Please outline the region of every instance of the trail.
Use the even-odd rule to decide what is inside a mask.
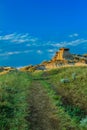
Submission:
[[[31,130],[59,130],[58,123],[57,112],[57,110],[53,104],[52,106],[52,101],[47,94],[47,93],[44,87],[40,82],[41,81],[35,81],[31,83],[30,92],[29,98],[30,108],[30,112],[31,114],[29,120],[31,128]]]

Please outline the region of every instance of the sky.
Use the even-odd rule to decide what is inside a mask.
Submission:
[[[87,0],[0,0],[0,66],[6,66],[19,67],[29,65],[33,65],[38,64],[45,60],[49,60],[56,54],[54,53],[60,49],[58,48],[64,47],[68,47],[70,48],[70,52],[74,54],[82,54],[87,53]]]

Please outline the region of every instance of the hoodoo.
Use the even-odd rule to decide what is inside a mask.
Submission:
[[[75,66],[87,66],[87,54],[82,55],[72,54],[69,52],[71,50],[68,48],[62,47],[64,48],[60,48],[58,52],[56,52],[55,56],[50,60],[49,61],[45,61],[38,65],[34,66],[27,66],[20,69],[22,71],[29,71],[42,70],[51,69],[60,67]]]
[[[72,54],[70,54],[69,49],[70,48],[60,48],[58,53],[57,51],[56,54],[53,58],[52,61],[53,61],[62,60],[60,61],[68,60],[72,60],[73,58]]]

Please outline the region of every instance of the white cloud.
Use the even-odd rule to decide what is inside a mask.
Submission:
[[[15,37],[15,33],[11,34],[5,35],[4,36],[0,36],[0,40],[10,40],[14,38]]]
[[[51,53],[55,52],[55,50],[53,49],[48,49],[47,51]]]
[[[75,40],[67,42],[67,41],[56,43],[57,42],[50,43],[51,46],[56,47],[64,47],[69,45],[72,46],[76,46],[83,43],[86,43],[87,41],[86,39],[78,39],[76,40]]]
[[[13,52],[5,52],[0,54],[0,56],[8,56],[18,54],[22,53],[19,51],[15,51]]]
[[[29,34],[27,33],[23,35],[19,35],[22,37],[20,38],[25,38],[29,36]]]
[[[28,48],[30,46],[37,47],[39,49],[35,51],[37,52],[35,53],[40,54],[44,53],[43,52],[42,50],[39,50],[40,46],[41,48],[45,48],[46,50],[46,52],[53,53],[59,48],[61,47],[72,46],[76,46],[80,44],[86,43],[87,41],[87,39],[78,39],[70,41],[66,41],[60,42],[51,41],[45,42],[46,41],[41,41],[36,38],[31,37],[28,33],[23,34],[19,33],[21,34],[14,33],[10,33],[12,34],[2,35],[0,33],[0,41],[9,41],[8,43],[12,42],[16,44],[20,44],[25,43],[27,44],[23,44]],[[23,53],[27,53],[31,52],[30,50],[27,50],[23,51],[19,52],[21,51],[9,52],[2,53],[0,50],[1,55],[0,53],[0,57],[2,55],[6,55],[4,56],[9,55],[13,55]],[[76,33],[75,33],[69,36],[72,37],[76,37],[80,35]],[[6,47],[5,50],[6,52]],[[50,49],[51,48],[53,49]]]
[[[14,51],[16,52],[7,52],[7,56],[8,55],[20,54],[22,52],[18,51]]]
[[[40,50],[35,51],[39,54],[40,54],[44,53]]]
[[[80,35],[77,33],[75,33],[68,36],[72,38],[73,37],[78,37]]]
[[[65,46],[67,42],[65,41],[63,42],[58,42],[60,43],[55,42],[51,42],[50,45],[50,46],[57,47],[61,47]]]
[[[11,41],[11,42],[18,43],[30,42],[29,41],[28,39],[14,39],[12,40]]]
[[[22,51],[18,51],[8,52],[1,53],[0,56],[8,56],[20,54],[26,53],[24,54],[34,51],[32,50],[26,50]]]
[[[37,38],[35,38],[31,37],[28,33],[24,34],[23,34],[11,33],[13,34],[1,35],[0,36],[0,41],[9,41],[15,43],[22,43],[29,42],[33,42],[37,41]]]
[[[74,40],[70,42],[67,42],[66,45],[69,45],[76,46],[83,43],[86,43],[87,41],[86,39],[76,39],[78,40]]]
[[[67,45],[76,46],[83,43],[86,43],[87,41],[86,39],[76,39],[78,40],[69,41],[71,42],[66,42],[65,45]]]
[[[57,42],[53,41],[43,42],[43,44],[40,43],[42,42],[38,43],[27,44],[25,45],[29,47],[30,46],[35,46],[40,47],[38,46],[44,47],[48,47],[48,48],[52,46],[53,47],[55,47],[52,49],[48,49],[47,51],[49,52],[53,52],[56,50],[54,49],[55,48],[59,47],[64,47],[69,45],[72,46],[76,46],[80,44],[85,43],[87,42],[87,39],[75,39],[77,40],[67,41]]]

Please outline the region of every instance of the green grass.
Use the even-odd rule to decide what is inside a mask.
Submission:
[[[0,76],[0,130],[29,130],[29,124],[28,124],[26,119],[29,113],[29,106],[28,101],[29,87],[30,81],[29,76],[25,73],[17,72],[13,72],[2,76]]]
[[[45,89],[48,94],[48,96],[57,109],[58,110],[56,114],[58,116],[59,122],[58,121],[60,130],[87,130],[87,67],[69,67],[67,68],[63,68],[50,70],[48,71],[34,72],[30,74],[26,72],[11,72],[5,75],[0,76],[0,130],[28,130],[30,129],[30,125],[28,119],[30,111],[29,110],[29,101],[29,94],[31,90],[30,88],[34,89],[34,87],[38,87],[35,85],[31,86],[31,82],[33,82],[33,83],[38,80],[42,85]],[[61,79],[69,79],[70,82],[67,83],[61,82]]]
[[[44,84],[48,84],[50,91],[54,91],[51,93],[51,96],[55,95],[53,93],[56,92],[57,96],[60,97],[61,105],[62,109],[64,109],[65,113],[66,116],[66,112],[70,118],[75,121],[78,126],[80,130],[84,130],[87,129],[87,122],[84,120],[87,120],[87,67],[70,67],[66,68],[55,69],[44,72],[41,74],[38,73],[38,80],[41,80],[42,77],[42,81]],[[69,79],[70,82],[69,83],[65,83],[61,82],[61,79],[67,79],[65,78]],[[76,74],[75,78],[73,78],[73,74]],[[62,113],[59,114],[62,115]],[[59,104],[58,105],[59,107]]]
[[[47,91],[48,93],[49,98],[51,98],[51,102],[54,104],[57,109],[57,113],[56,114],[58,118],[59,122],[58,121],[59,125],[59,129],[62,130],[68,130],[66,129],[73,130],[71,129],[75,130],[79,130],[78,124],[76,123],[74,118],[71,118],[69,114],[65,112],[65,110],[63,106],[62,107],[61,97],[60,96],[56,94],[56,92],[52,90],[50,85],[46,82],[45,81],[41,81],[41,82]]]
[[[87,114],[87,102],[86,104],[87,98],[87,78],[86,80],[87,76],[87,67],[80,67],[76,68],[64,68],[66,69],[60,72],[55,75],[52,76],[48,82],[52,85],[54,85],[59,94],[61,95],[63,99],[65,104],[69,103],[70,104],[74,105],[80,108],[86,112]],[[68,78],[70,81],[70,83],[61,83],[60,80],[64,78]],[[72,74],[75,72],[77,75],[75,80],[72,79]]]

